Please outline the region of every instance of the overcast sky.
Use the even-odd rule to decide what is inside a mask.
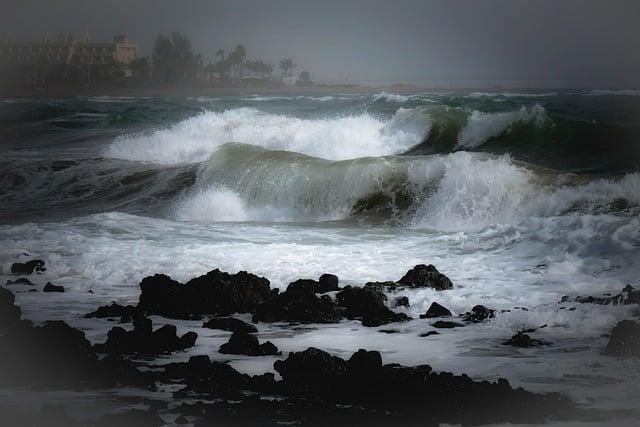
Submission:
[[[250,0],[209,1],[183,0],[1,0],[0,35],[18,40],[38,39],[43,31],[52,34],[69,31],[81,35],[88,29],[93,40],[111,38],[112,34],[125,33],[141,48],[143,53],[148,53],[157,34],[178,31],[190,36],[195,50],[211,61],[219,47],[230,50],[239,42],[246,46],[249,58],[262,58],[275,64],[283,57],[291,55],[299,66],[297,71],[308,69],[316,80],[329,81],[348,79],[361,82],[379,81],[383,84],[399,81],[432,78],[445,79],[490,78],[501,84],[508,77],[554,77],[546,81],[552,85],[603,87],[640,87],[640,1],[516,0],[383,0],[324,0],[320,1]]]

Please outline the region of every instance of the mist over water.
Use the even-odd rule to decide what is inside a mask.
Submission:
[[[137,301],[139,281],[148,274],[165,273],[182,281],[216,268],[231,272],[246,270],[266,277],[281,290],[297,278],[315,278],[326,272],[339,275],[342,284],[361,285],[368,281],[398,280],[414,264],[433,263],[455,282],[454,290],[438,293],[430,289],[407,290],[411,307],[399,309],[417,319],[435,300],[459,315],[479,303],[504,311],[488,324],[453,331],[434,340],[414,341],[421,326],[411,321],[393,336],[347,324],[301,332],[294,340],[275,337],[274,342],[286,352],[332,339],[335,354],[348,354],[358,348],[380,349],[388,362],[431,364],[436,369],[468,373],[477,378],[492,379],[498,374],[532,390],[565,391],[582,403],[593,399],[594,405],[630,407],[639,375],[624,370],[624,362],[606,360],[601,353],[605,333],[628,314],[628,308],[579,305],[570,311],[557,304],[563,295],[615,293],[626,284],[638,284],[640,247],[640,96],[633,91],[550,91],[533,93],[426,93],[334,94],[323,96],[256,96],[178,99],[107,97],[52,100],[2,99],[0,107],[4,145],[0,158],[0,260],[4,273],[16,259],[43,258],[47,264],[46,280],[63,283],[68,292],[45,299],[25,292],[18,295],[26,317],[37,320],[64,318],[83,326],[91,339],[104,339],[104,325],[81,319],[81,315],[113,300],[123,303]],[[538,351],[526,360],[500,351],[502,340],[522,328],[543,326],[540,337],[554,343],[553,351]],[[252,372],[258,369],[247,360],[233,359],[234,366]],[[557,373],[576,375],[572,383],[557,377]],[[599,362],[598,376],[588,376]],[[553,361],[555,374],[545,368]]]

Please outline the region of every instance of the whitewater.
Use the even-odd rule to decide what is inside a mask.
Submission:
[[[534,391],[561,391],[579,403],[605,409],[634,409],[640,382],[637,361],[618,359],[603,354],[608,334],[616,323],[632,315],[633,307],[559,303],[563,296],[614,294],[628,284],[640,287],[640,97],[635,91],[553,91],[525,93],[393,93],[174,98],[95,97],[54,100],[5,99],[0,102],[0,143],[0,280],[7,281],[11,263],[34,258],[44,259],[48,270],[34,280],[65,285],[66,293],[48,294],[13,288],[25,317],[37,321],[62,319],[83,330],[92,342],[103,342],[110,325],[83,316],[100,305],[136,303],[142,277],[162,272],[181,282],[216,268],[233,273],[244,270],[263,276],[283,291],[292,280],[335,273],[343,284],[362,286],[365,282],[397,280],[415,264],[434,264],[454,282],[454,290],[442,292],[426,289],[406,290],[410,306],[393,309],[416,320],[371,329],[352,321],[285,331],[260,324],[259,337],[273,341],[285,353],[316,345],[344,358],[360,347],[380,351],[386,361],[469,374],[474,379],[508,378],[512,384]],[[179,331],[195,330],[200,337],[195,347],[174,357],[186,360],[192,354],[208,354],[249,374],[272,370],[274,357],[220,356],[215,349],[229,338],[227,334],[201,328],[201,322],[179,321]],[[419,317],[435,301],[459,315],[479,303],[498,310],[496,318],[487,323],[449,330],[427,338],[417,338],[426,325]],[[535,336],[553,345],[532,349],[507,348],[501,344],[519,330],[544,326]],[[168,319],[153,318],[159,326]]]

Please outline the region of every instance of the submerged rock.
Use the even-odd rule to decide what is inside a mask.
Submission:
[[[285,292],[281,293],[274,291],[274,295],[269,301],[257,308],[256,313],[253,317],[253,322],[275,322],[279,321],[309,323],[333,323],[340,320],[341,315],[336,304],[329,296],[325,295],[318,297],[315,293],[313,287],[309,285],[306,281],[297,281],[290,284],[287,288]]]
[[[94,348],[97,352],[115,355],[126,354],[138,354],[153,355],[182,350],[194,346],[198,335],[194,332],[188,332],[180,337],[177,336],[177,328],[173,325],[165,325],[154,331],[152,329],[152,321],[144,317],[140,316],[133,320],[134,327],[133,331],[127,331],[120,327],[114,327],[108,332],[107,341],[102,344],[96,344]]]
[[[345,316],[350,319],[361,319],[364,326],[379,326],[388,323],[411,320],[408,316],[402,313],[395,313],[385,306],[381,294],[369,288],[362,288],[347,286],[335,296],[339,305],[345,308]]]
[[[621,304],[625,305],[632,304],[640,304],[640,291],[629,284],[623,288],[621,292],[614,296],[604,295],[600,297],[588,296],[578,296],[572,299],[565,295],[561,300],[562,303],[570,302],[574,302],[586,304],[587,303],[603,305],[616,305]]]
[[[640,357],[640,323],[629,320],[623,320],[616,325],[613,329],[606,348],[607,353],[614,356],[631,357]]]
[[[16,263],[12,264],[11,269],[11,273],[16,274],[20,274],[29,275],[34,272],[39,273],[46,271],[45,262],[39,259],[34,259],[36,260],[31,260],[24,263]]]
[[[482,305],[477,305],[472,308],[471,312],[466,312],[463,316],[463,320],[469,322],[478,323],[495,317],[495,310],[486,307]]]
[[[449,321],[437,321],[432,324],[433,327],[443,329],[449,329],[453,328],[464,327],[465,325],[460,323]]]
[[[395,308],[403,306],[404,307],[410,307],[409,301],[408,297],[404,296],[400,296],[400,297],[395,298],[392,304],[393,307]]]
[[[427,318],[446,317],[451,317],[452,313],[446,308],[442,306],[436,302],[433,302],[425,314],[420,316],[421,319]]]
[[[239,319],[229,317],[225,318],[213,318],[203,324],[203,328],[216,329],[240,333],[253,333],[258,331],[256,327]]]
[[[139,315],[140,311],[137,307],[130,305],[123,306],[114,302],[109,305],[105,306],[100,306],[96,311],[86,314],[84,318],[122,318],[130,320]]]
[[[277,355],[281,354],[275,345],[268,341],[262,344],[261,345],[256,337],[247,333],[234,332],[227,343],[221,345],[219,352],[223,354],[242,354],[252,356],[256,356]]]
[[[36,285],[26,278],[19,278],[13,281],[9,280],[5,283],[5,286],[16,285],[24,285],[31,286]]]
[[[438,291],[452,289],[454,284],[443,274],[438,271],[435,266],[420,264],[407,272],[397,283],[404,286],[415,288],[420,288],[427,287],[432,288]]]
[[[502,343],[503,345],[507,345],[515,347],[526,348],[544,346],[551,345],[548,343],[540,340],[534,339],[524,332],[519,332],[514,335],[508,340]]]
[[[271,291],[269,281],[264,278],[242,271],[235,274],[229,274],[216,269],[202,276],[195,278],[184,284],[178,282],[165,275],[158,274],[144,278],[140,284],[141,291],[138,308],[152,314],[156,314],[174,318],[188,319],[194,315],[210,314],[226,316],[233,313],[255,313],[257,309],[271,299]]]
[[[47,282],[45,286],[43,288],[43,292],[57,292],[61,293],[65,292],[64,286],[60,285],[55,285],[49,282]]]

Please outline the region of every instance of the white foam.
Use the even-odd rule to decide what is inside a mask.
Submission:
[[[468,95],[464,96],[472,98],[493,97],[518,98],[532,98],[547,97],[556,96],[559,94],[556,92],[547,92],[541,93],[537,92],[531,93],[502,92],[501,92],[473,92]]]
[[[374,102],[376,101],[383,100],[387,102],[402,103],[409,101],[409,97],[402,95],[391,93],[385,92],[381,92],[381,93],[374,95],[373,98]]]
[[[458,136],[458,147],[472,148],[481,144],[490,138],[498,136],[508,130],[511,125],[517,122],[532,122],[538,125],[542,124],[547,118],[544,108],[541,105],[537,104],[531,107],[522,106],[519,110],[504,112],[491,112],[491,113],[474,110],[469,117],[465,127]]]
[[[320,119],[302,119],[288,116],[265,113],[251,108],[241,108],[221,112],[206,112],[178,123],[168,128],[141,135],[126,135],[117,138],[106,150],[106,156],[120,159],[168,164],[195,163],[204,161],[222,145],[228,142],[238,142],[255,145],[271,149],[292,151],[335,160],[361,157],[386,155],[398,153],[420,142],[425,136],[426,126],[381,132],[387,123],[368,114]]]
[[[584,95],[593,96],[608,96],[606,95],[613,96],[640,96],[640,89],[625,89],[619,90],[597,89],[593,89]]]

